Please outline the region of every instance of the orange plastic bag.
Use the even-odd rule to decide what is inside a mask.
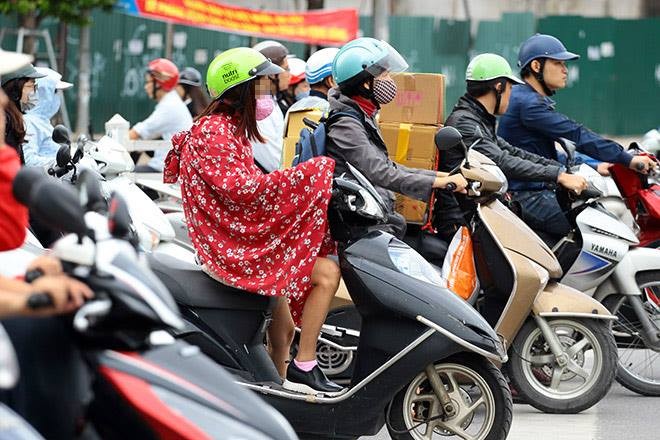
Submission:
[[[472,242],[468,228],[463,225],[455,234],[448,248],[441,272],[441,276],[446,282],[446,287],[454,292],[459,296],[467,300],[473,293],[477,285],[477,277],[473,254]]]

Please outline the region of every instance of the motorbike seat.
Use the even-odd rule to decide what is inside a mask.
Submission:
[[[186,306],[204,308],[243,310],[267,310],[274,306],[274,297],[270,297],[248,292],[225,285],[215,280],[205,273],[197,266],[192,266],[188,264],[179,264],[151,253],[148,257],[149,264],[152,270],[168,289],[178,303]]]

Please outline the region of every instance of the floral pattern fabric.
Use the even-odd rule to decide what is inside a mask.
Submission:
[[[237,116],[223,115],[204,116],[194,123],[191,130],[178,133],[172,139],[173,147],[165,160],[164,181],[169,184],[180,180],[185,214],[190,237],[201,261],[219,280],[228,285],[262,295],[287,297],[294,320],[299,324],[305,300],[311,289],[311,275],[317,256],[327,254],[327,209],[331,194],[334,161],[326,157],[318,157],[292,168],[265,174],[254,164],[252,148],[247,140],[236,135]]]

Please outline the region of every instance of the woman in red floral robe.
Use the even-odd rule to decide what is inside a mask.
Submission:
[[[315,362],[317,338],[338,285],[340,274],[337,264],[324,257],[331,248],[327,244],[327,209],[331,194],[334,160],[323,157],[315,158],[294,168],[263,174],[255,164],[250,140],[262,140],[255,122],[267,116],[275,104],[272,97],[258,93],[268,88],[267,75],[275,75],[283,71],[258,52],[247,48],[235,48],[222,53],[210,64],[207,75],[207,84],[214,100],[193,124],[192,129],[173,136],[173,148],[165,159],[164,182],[181,182],[184,209],[191,239],[201,261],[210,275],[225,284],[258,294],[282,297],[274,313],[269,336],[271,355],[281,375],[286,375],[285,387],[302,392],[339,392],[342,388],[327,380]],[[291,316],[302,328],[298,354],[287,370],[286,362],[294,330]],[[227,71],[235,71],[233,79],[226,80]]]

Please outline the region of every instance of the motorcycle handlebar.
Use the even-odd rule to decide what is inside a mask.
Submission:
[[[49,293],[41,292],[37,292],[32,294],[28,297],[27,304],[28,308],[32,310],[37,310],[55,306],[53,300]]]

